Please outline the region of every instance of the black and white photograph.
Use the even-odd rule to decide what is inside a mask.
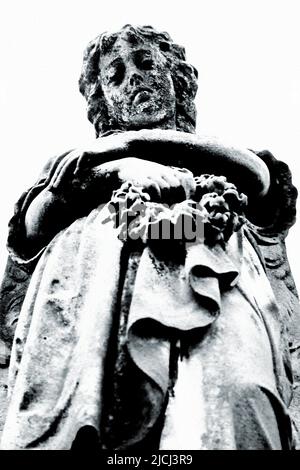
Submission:
[[[300,310],[298,294],[300,287],[298,192],[300,185],[300,53],[299,2],[295,0],[251,0],[129,1],[13,0],[2,4],[0,19],[1,80],[0,93],[1,147],[0,172],[0,450],[95,451],[107,453],[106,463],[141,468],[147,466],[190,466],[196,451],[275,450],[300,450]]]

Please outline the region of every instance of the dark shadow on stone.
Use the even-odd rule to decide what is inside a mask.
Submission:
[[[99,437],[96,429],[92,426],[83,426],[78,432],[73,442],[71,449],[73,451],[77,451],[90,450],[88,451],[96,450],[100,450]]]

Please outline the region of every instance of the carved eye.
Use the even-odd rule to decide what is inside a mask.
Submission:
[[[117,85],[121,83],[123,81],[125,69],[123,64],[118,64],[113,67],[111,67],[107,73],[107,79],[109,84],[112,84]]]
[[[159,44],[159,48],[160,46],[161,51],[166,52],[170,50],[170,44],[167,42],[162,42]]]
[[[149,70],[153,69],[154,61],[152,57],[151,51],[145,50],[138,50],[135,54],[135,65],[141,70]]]
[[[151,70],[153,67],[153,62],[152,58],[144,58],[141,62],[141,68],[144,70]]]

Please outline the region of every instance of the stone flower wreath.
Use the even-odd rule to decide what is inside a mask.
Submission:
[[[235,185],[227,181],[226,177],[206,174],[194,178],[196,185],[196,190],[193,199],[185,200],[172,206],[156,202],[151,202],[149,194],[142,188],[130,182],[123,183],[119,189],[114,191],[111,199],[107,206],[111,215],[105,221],[112,220],[119,231],[118,238],[128,241],[140,241],[145,244],[154,240],[171,240],[179,244],[195,242],[200,240],[209,245],[213,245],[217,243],[226,243],[234,231],[238,231],[245,222],[244,211],[247,205],[247,195],[239,193]],[[189,230],[181,230],[187,226]]]

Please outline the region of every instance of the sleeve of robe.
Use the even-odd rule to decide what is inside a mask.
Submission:
[[[297,290],[290,267],[287,254],[285,241],[289,230],[294,224],[296,220],[296,202],[298,193],[292,182],[292,176],[288,165],[281,161],[275,159],[273,155],[267,151],[255,152],[268,166],[271,178],[271,188],[264,205],[260,206],[254,218],[255,223],[249,223],[249,235],[253,238],[252,243],[259,251],[267,275],[280,309],[282,335],[286,344],[286,353],[291,359],[291,370],[287,371],[293,383],[293,397],[290,407],[290,412],[299,430],[300,427],[300,308]],[[263,224],[266,212],[270,214],[270,218],[267,224]]]
[[[9,228],[7,244],[8,254],[7,261],[0,290],[0,340],[9,346],[11,345],[20,310],[25,296],[30,279],[36,263],[44,249],[43,248],[35,252],[28,248],[25,236],[25,227],[24,223],[25,215],[31,203],[36,197],[48,184],[51,176],[60,162],[69,152],[68,152],[50,159],[44,167],[35,184],[23,193],[15,205],[14,213],[9,223]],[[9,359],[4,357],[1,360],[4,366]],[[10,348],[8,346],[7,354]]]

